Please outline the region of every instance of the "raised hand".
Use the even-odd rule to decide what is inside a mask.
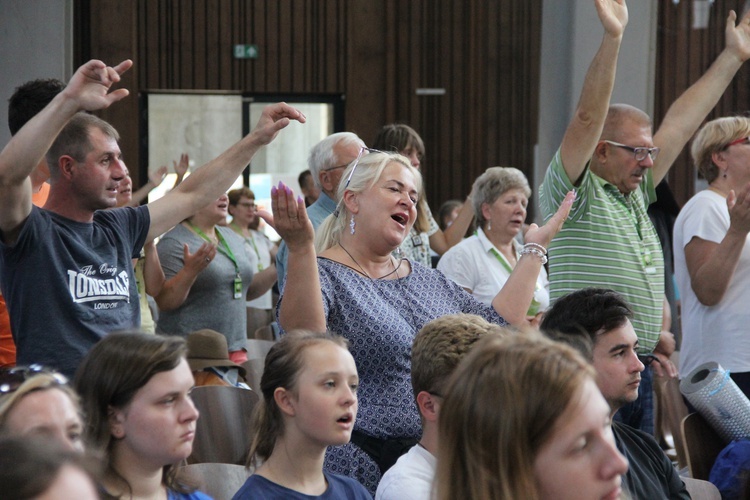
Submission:
[[[727,19],[725,30],[725,40],[726,46],[725,50],[730,50],[743,62],[750,58],[750,11],[748,11],[738,24],[734,25],[737,19],[737,15],[734,10],[731,10]]]
[[[183,249],[183,254],[184,268],[196,276],[210,265],[211,261],[215,258],[217,249],[216,245],[206,242],[201,245],[194,253],[191,253],[187,244],[184,244]]]
[[[175,160],[173,160],[173,169],[176,174],[181,178],[187,173],[189,166],[189,157],[187,153],[182,153],[180,157],[179,163]]]
[[[531,224],[524,237],[525,242],[536,243],[546,248],[562,227],[570,212],[573,203],[576,197],[575,191],[569,191],[555,214],[544,225],[540,227],[535,224]]]
[[[308,218],[302,197],[295,198],[293,190],[279,181],[278,187],[274,186],[271,190],[273,220],[263,219],[273,224],[276,231],[284,240],[289,248],[290,252],[312,244],[314,240],[314,230],[312,224]]]
[[[730,231],[736,231],[744,235],[750,234],[750,182],[744,188],[737,193],[732,189],[727,198],[727,205],[730,217]]]
[[[149,179],[151,183],[152,183],[154,187],[158,187],[162,182],[166,176],[168,171],[167,166],[162,166],[156,170],[149,173]]]
[[[76,103],[79,109],[90,111],[108,108],[113,103],[129,95],[129,91],[125,89],[118,89],[110,92],[111,86],[119,81],[122,74],[130,68],[133,64],[131,60],[125,60],[113,68],[98,60],[91,60],[77,70],[62,93]]]
[[[279,131],[288,126],[291,120],[296,120],[301,123],[305,123],[306,119],[305,115],[297,109],[283,102],[267,106],[264,110],[256,126],[251,133],[260,143],[264,145],[270,143],[276,136]]]
[[[628,11],[625,0],[595,0],[597,12],[601,22],[606,32],[612,36],[621,36],[628,22]]]

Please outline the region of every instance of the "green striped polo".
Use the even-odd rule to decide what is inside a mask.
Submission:
[[[633,325],[639,339],[641,353],[651,353],[658,341],[662,323],[662,309],[664,297],[664,266],[661,246],[654,228],[647,214],[647,206],[656,199],[651,169],[647,169],[639,189],[625,196],[616,187],[590,171],[587,164],[579,186],[574,187],[564,170],[558,150],[547,171],[540,192],[540,207],[545,220],[549,219],[559,207],[568,191],[575,188],[577,195],[569,217],[549,247],[549,276],[551,301],[573,291],[587,287],[597,287],[613,289],[623,295],[634,311]]]

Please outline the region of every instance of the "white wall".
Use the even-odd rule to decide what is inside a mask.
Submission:
[[[16,87],[30,80],[41,78],[57,78],[66,82],[71,76],[70,69],[72,65],[72,43],[73,13],[72,0],[0,0],[0,149],[10,140],[10,133],[7,126],[7,107],[8,99]]]
[[[558,148],[567,125],[576,107],[586,72],[600,44],[604,32],[592,0],[544,0],[543,5],[540,93],[539,140],[536,153],[535,178],[535,199],[548,164]],[[630,104],[652,114],[653,109],[657,13],[657,0],[628,0],[629,19],[619,56],[616,80],[612,101]]]

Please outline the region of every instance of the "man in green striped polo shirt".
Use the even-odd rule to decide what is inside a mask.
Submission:
[[[605,30],[603,41],[588,70],[575,114],[567,129],[560,147],[548,168],[540,193],[541,210],[547,220],[570,189],[576,189],[577,197],[568,220],[550,246],[549,253],[550,294],[552,301],[574,290],[592,286],[613,289],[623,295],[634,311],[633,325],[638,336],[641,354],[654,354],[662,367],[671,367],[668,360],[669,351],[660,340],[664,300],[664,273],[662,252],[658,238],[645,209],[656,199],[654,188],[665,176],[681,150],[716,103],[744,61],[750,58],[750,15],[735,26],[736,16],[732,11],[727,22],[725,48],[705,74],[671,105],[657,133],[652,136],[652,124],[647,114],[631,106],[620,104],[609,106],[619,50],[628,15],[624,0],[597,2],[597,10]],[[653,434],[653,405],[650,380],[651,372],[648,368],[644,371],[639,402],[642,411],[628,423]]]

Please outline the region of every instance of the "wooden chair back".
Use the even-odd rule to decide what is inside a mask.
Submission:
[[[251,473],[251,471],[240,465],[219,463],[198,463],[184,466],[178,470],[179,477],[187,483],[194,486],[199,490],[207,494],[215,500],[230,500],[234,495],[242,486]]]
[[[251,339],[246,339],[246,345],[247,355],[248,359],[265,359],[266,355],[275,342],[271,340]]]
[[[727,444],[719,436],[702,415],[696,412],[688,415],[684,418],[681,425],[684,448],[691,477],[695,479],[708,480],[711,469],[718,455]]]
[[[687,490],[693,500],[721,500],[721,494],[716,486],[708,481],[693,478],[683,477],[682,480],[684,481]]]
[[[192,453],[188,460],[188,464],[208,462],[245,465],[253,432],[252,420],[254,407],[259,401],[258,395],[252,391],[235,387],[217,386],[195,387],[192,392],[192,398],[200,413],[196,426],[195,440]]]

